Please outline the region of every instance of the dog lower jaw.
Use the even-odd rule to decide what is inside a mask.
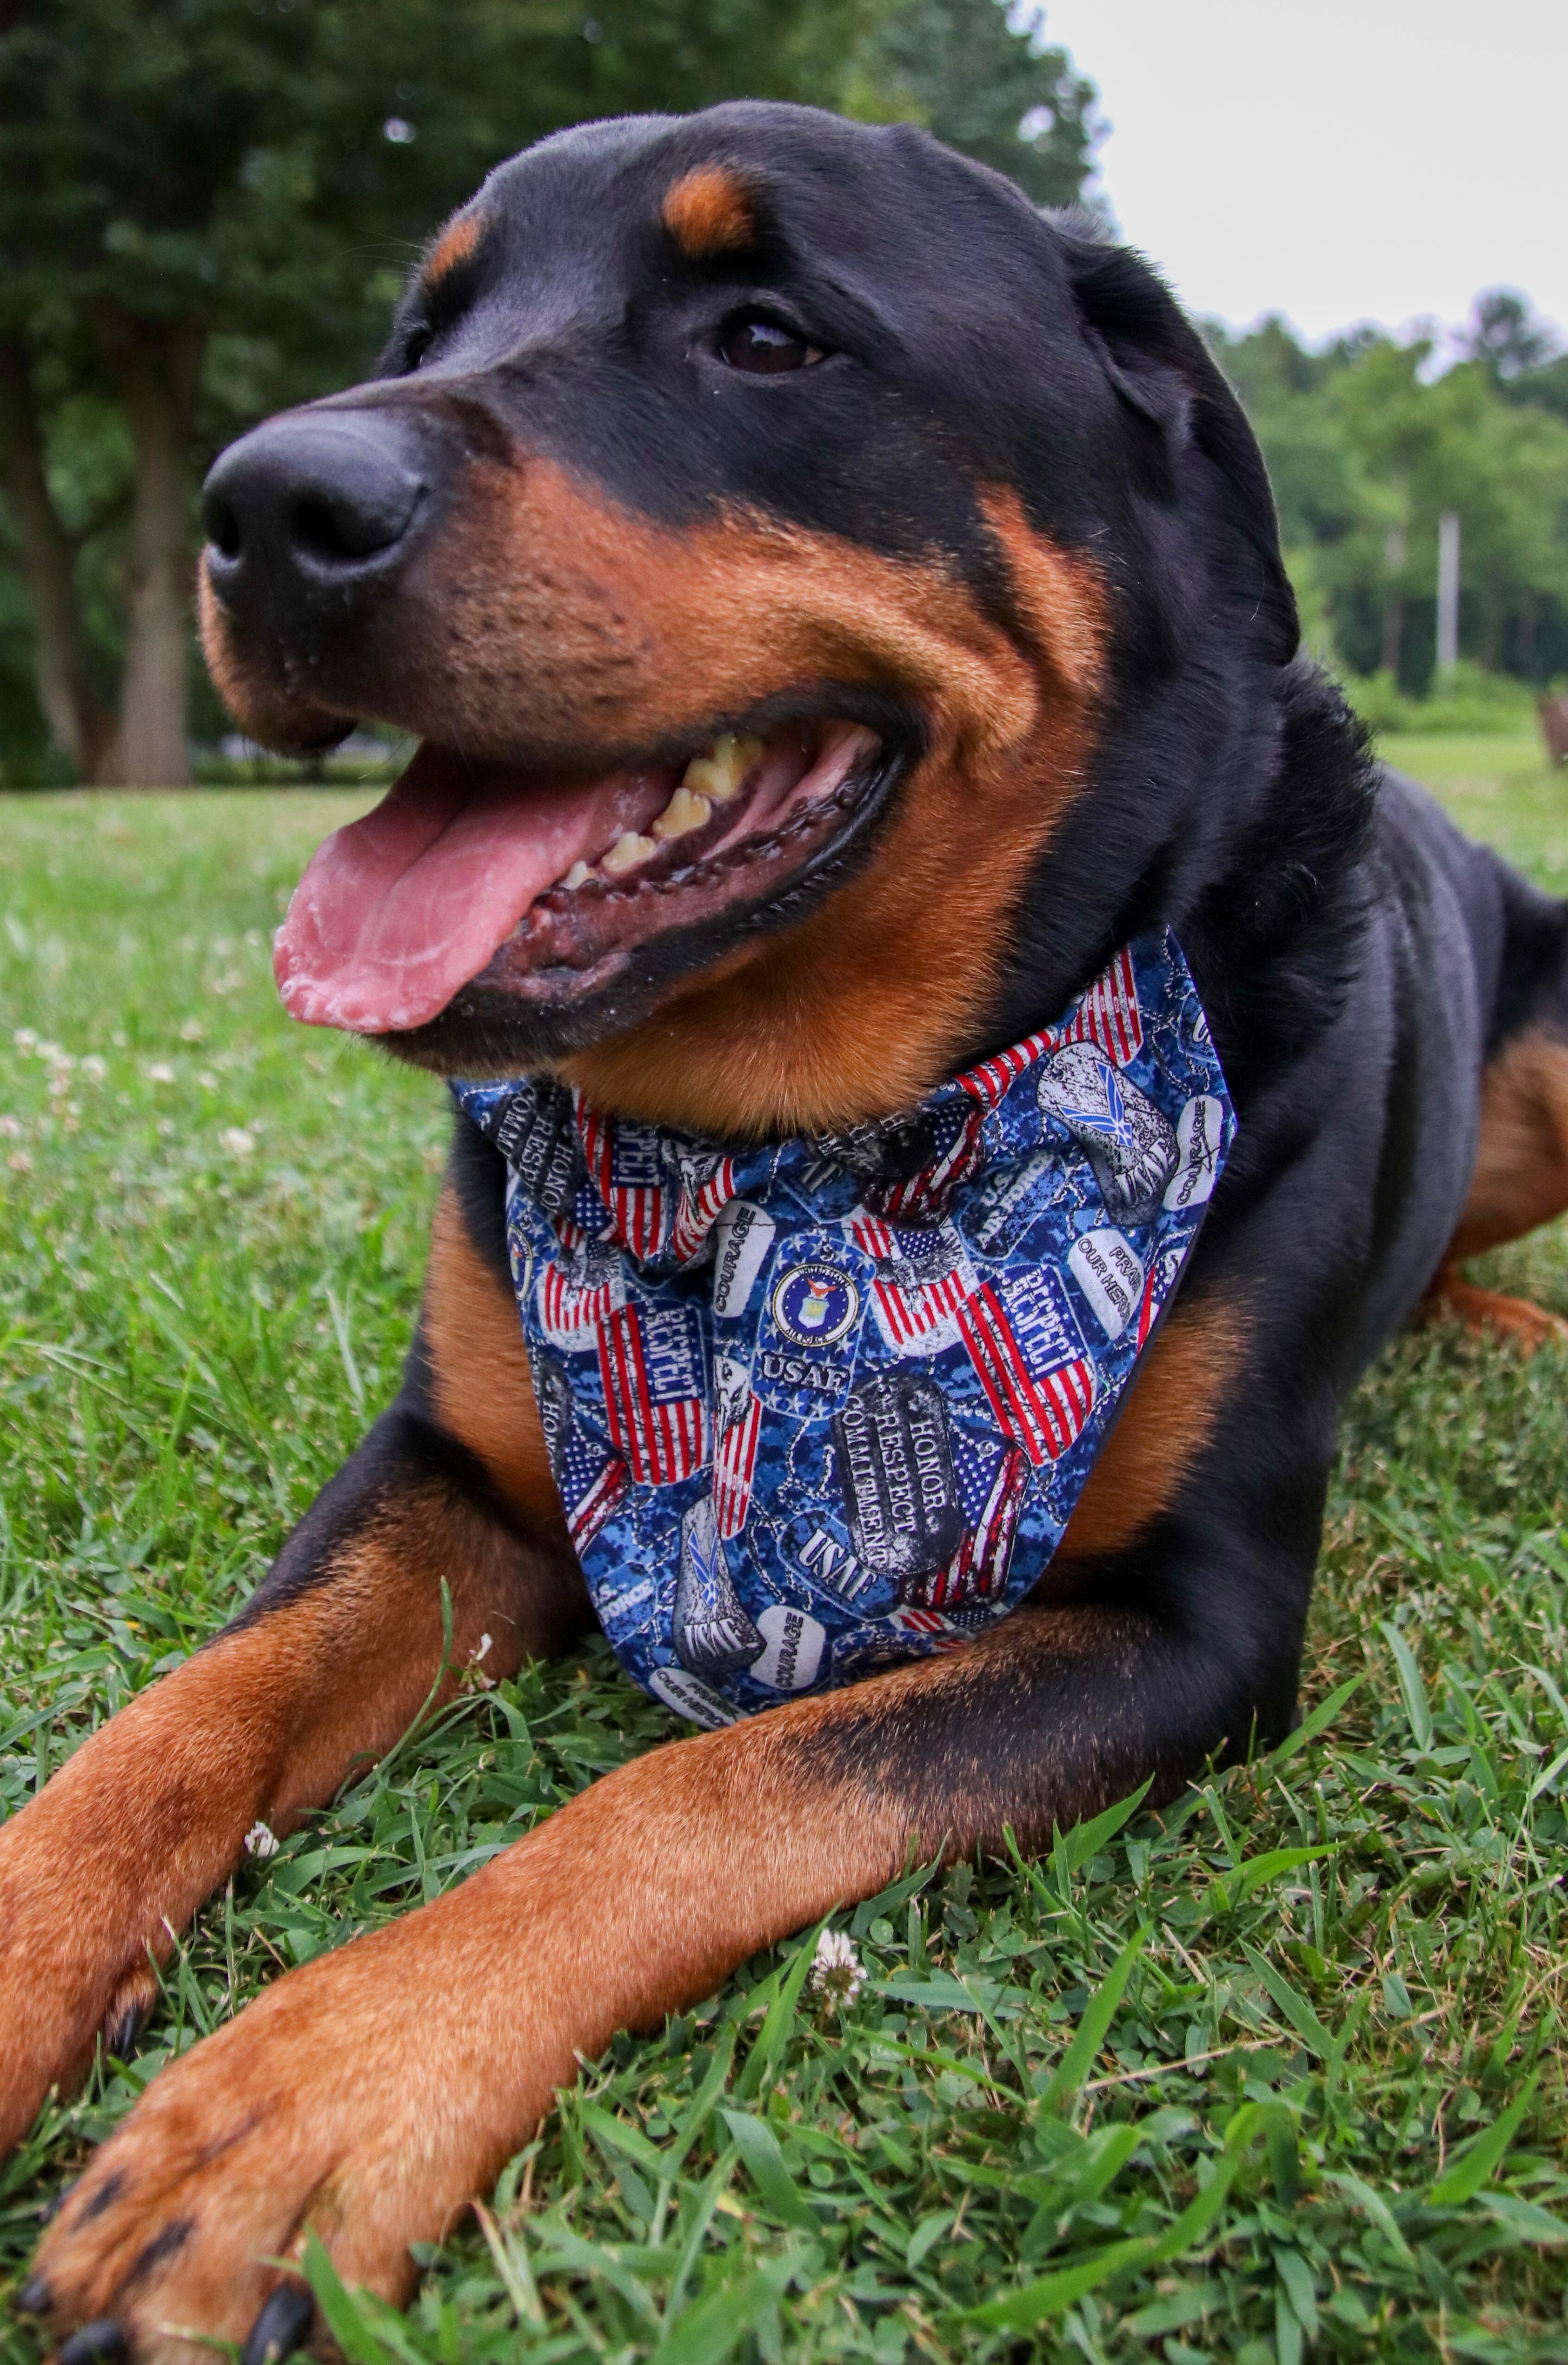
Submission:
[[[588,967],[514,964],[514,940],[510,940],[433,1020],[420,1027],[367,1037],[398,1060],[443,1076],[503,1077],[547,1070],[645,1022],[679,986],[758,941],[799,923],[857,873],[868,859],[890,814],[897,790],[916,756],[913,742],[892,745],[884,738],[870,769],[849,776],[829,801],[833,825],[819,844],[801,849],[787,876],[749,895],[724,898],[713,914],[686,923],[676,917],[658,932],[616,946]],[[624,892],[672,896],[673,882],[655,879]]]

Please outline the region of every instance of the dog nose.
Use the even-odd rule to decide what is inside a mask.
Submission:
[[[286,598],[291,590],[348,589],[398,565],[430,491],[417,425],[396,412],[287,413],[251,432],[218,458],[204,486],[202,511],[211,586],[227,606],[263,589],[271,600]]]

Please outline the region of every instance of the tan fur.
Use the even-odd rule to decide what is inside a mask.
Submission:
[[[1249,1329],[1244,1313],[1226,1299],[1180,1300],[1137,1368],[1129,1397],[1082,1490],[1053,1563],[1065,1565],[1125,1548],[1174,1500],[1193,1463],[1207,1443],[1222,1403],[1236,1391]]]
[[[196,590],[200,633],[208,671],[224,703],[259,742],[274,748],[302,754],[330,745],[349,728],[349,720],[303,700],[293,684],[281,681],[271,668],[268,651],[245,648],[235,637],[230,619],[211,589],[205,549],[197,568]]]
[[[474,212],[461,212],[451,219],[435,240],[423,268],[422,277],[427,287],[432,287],[450,272],[471,256],[477,246],[484,227],[483,217]]]
[[[756,229],[753,200],[745,177],[734,170],[708,163],[688,173],[670,187],[662,208],[662,219],[682,252],[693,260],[748,248],[756,240]]]
[[[1484,1075],[1479,1138],[1474,1170],[1462,1217],[1427,1300],[1428,1310],[1457,1320],[1473,1332],[1507,1337],[1529,1354],[1549,1341],[1568,1342],[1568,1323],[1530,1303],[1480,1288],[1463,1279],[1459,1268],[1465,1260],[1524,1235],[1568,1208],[1568,1045],[1533,1030],[1515,1037],[1491,1063]]]
[[[1548,1343],[1568,1344],[1568,1321],[1529,1301],[1486,1290],[1466,1281],[1456,1265],[1447,1264],[1440,1270],[1426,1301],[1430,1313],[1455,1320],[1474,1335],[1505,1337],[1528,1356]]]
[[[521,1550],[434,1482],[406,1493],[293,1600],[217,1641],[129,1703],[72,1756],[39,1798],[0,1827],[0,1985],[25,1975],[30,2014],[0,2019],[0,2148],[24,2133],[50,2081],[73,2079],[90,2058],[98,2029],[134,2001],[148,1954],[166,1959],[170,1936],[234,1866],[244,1835],[259,1819],[280,1832],[330,1796],[357,1760],[376,1757],[407,1729],[437,1676],[442,1646],[441,1579],[453,1597],[453,1684],[488,1631],[486,1672],[503,1676],[551,1639],[548,1622],[530,1613]]]
[[[734,510],[713,524],[666,529],[610,501],[551,461],[472,462],[464,509],[409,587],[409,650],[386,717],[483,761],[512,758],[521,732],[541,768],[598,770],[815,680],[866,684],[907,699],[926,721],[930,751],[903,790],[878,860],[798,926],[759,938],[674,989],[653,1018],[576,1059],[562,1071],[601,1105],[712,1134],[823,1129],[904,1106],[943,1078],[969,1048],[1007,954],[1010,926],[1031,869],[1087,773],[1107,625],[1103,589],[1092,560],[1058,550],[1029,528],[1015,490],[993,489],[984,499],[997,556],[1014,584],[1014,622],[997,622],[941,561],[883,558],[852,543]],[[225,690],[243,722],[221,615],[209,610],[206,624]]]
[[[711,1994],[739,1961],[896,1874],[908,1855],[997,1843],[1017,1803],[991,1797],[987,1782],[935,1783],[934,1809],[875,1777],[876,1728],[894,1712],[959,1702],[985,1664],[1062,1655],[1106,1645],[1103,1614],[1021,1612],[956,1659],[935,1659],[645,1755],[603,1778],[446,1897],[287,1976],[156,2080],[46,2236],[38,2261],[62,2319],[114,2314],[134,2340],[171,2321],[242,2339],[274,2274],[262,2260],[297,2252],[308,2224],[332,2244],[339,2274],[401,2301],[415,2279],[409,2243],[439,2240],[531,2134],[554,2095],[620,2028],[644,2029]],[[158,2227],[185,2215],[196,2227],[190,2247],[128,2290],[127,2269]],[[1047,1778],[1039,1811],[1070,1821],[1084,1801],[1052,1799]]]
[[[529,1363],[513,1291],[483,1261],[469,1237],[450,1185],[437,1204],[421,1315],[433,1403],[443,1429],[476,1455],[498,1492],[532,1528],[566,1539],[564,1518],[537,1410]]]
[[[1568,1208],[1568,1045],[1531,1031],[1514,1039],[1488,1067],[1484,1077],[1480,1137],[1469,1196],[1449,1253],[1449,1261],[1461,1261],[1526,1233]]]

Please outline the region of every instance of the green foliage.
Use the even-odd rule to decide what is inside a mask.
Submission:
[[[1308,644],[1362,678],[1387,670],[1406,693],[1425,691],[1434,663],[1438,518],[1453,510],[1462,519],[1462,647],[1488,669],[1542,682],[1568,667],[1568,413],[1550,339],[1518,298],[1479,297],[1470,356],[1434,376],[1431,336],[1402,343],[1378,331],[1359,331],[1314,354],[1276,318],[1238,338],[1211,324],[1210,341],[1249,411],[1271,468],[1287,558],[1301,600]]]
[[[1471,662],[1462,661],[1446,678],[1435,681],[1429,695],[1419,699],[1402,692],[1393,676],[1385,671],[1365,678],[1342,672],[1342,683],[1356,712],[1381,735],[1391,732],[1514,734],[1529,726],[1533,717],[1533,696],[1528,688],[1513,678],[1491,674]]]
[[[422,242],[498,161],[561,125],[622,112],[685,111],[740,95],[815,102],[879,119],[913,118],[1018,178],[1041,200],[1073,199],[1090,164],[1092,89],[1026,26],[1015,34],[993,0],[45,0],[0,18],[0,339],[20,343],[47,446],[50,483],[63,530],[78,543],[77,581],[99,703],[109,705],[123,654],[128,517],[136,472],[114,358],[129,338],[157,353],[176,336],[200,353],[185,531],[194,546],[194,484],[218,448],[265,412],[363,377],[375,360],[402,278]],[[24,610],[0,590],[0,762],[17,778],[38,761],[39,726],[16,694],[32,662]],[[21,560],[15,527],[0,511],[0,559]],[[210,700],[198,717],[207,732],[220,726]]]
[[[859,1947],[868,1984],[836,2009],[812,1990],[807,1932],[648,2041],[618,2038],[504,2174],[491,2207],[434,2250],[409,2319],[341,2286],[322,2252],[308,2267],[345,2356],[373,2364],[833,2359],[1232,2362],[1568,2357],[1568,2095],[1562,2072],[1568,1741],[1563,1355],[1519,1360],[1438,1328],[1399,1340],[1350,1407],[1307,1653],[1306,1721],[1272,1758],[1204,1781],[1160,1817],[1130,1801],[1059,1839],[1047,1859],[909,1872],[838,1921]],[[14,1810],[102,1716],[216,1629],[391,1390],[410,1328],[446,1126],[439,1088],[342,1039],[290,1027],[267,977],[267,937],[309,846],[364,797],[230,792],[220,797],[13,800],[0,814],[0,1801]],[[675,1730],[595,1645],[580,1659],[470,1692],[263,1862],[249,1859],[182,1941],[142,2053],[54,2104],[0,2177],[0,2359],[37,2365],[38,2343],[8,2308],[46,2202],[159,2067],[286,1968],[452,1885],[608,1768]],[[1394,743],[1548,881],[1568,875],[1568,813],[1528,739]],[[1484,1276],[1568,1312],[1568,1239],[1562,1226],[1488,1261]]]
[[[943,140],[1014,179],[1037,205],[1061,207],[1078,202],[1092,164],[1094,86],[1075,72],[1066,52],[1044,40],[1044,9],[1030,10],[1017,31],[1015,11],[1004,15],[994,0],[898,0],[864,48],[838,103],[874,119],[918,120]]]

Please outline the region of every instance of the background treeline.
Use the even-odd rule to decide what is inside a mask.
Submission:
[[[269,409],[350,383],[372,365],[402,278],[427,237],[498,160],[558,126],[621,112],[689,109],[736,95],[812,100],[871,119],[913,118],[1016,176],[1041,204],[1073,199],[1090,162],[1092,88],[1025,23],[1016,31],[993,0],[0,0],[0,778],[159,783],[187,778],[187,739],[216,736],[222,718],[190,655],[196,486],[216,451]]]
[[[188,744],[218,738],[224,720],[192,656],[190,605],[197,486],[214,453],[266,411],[351,381],[373,364],[399,283],[426,237],[498,160],[559,125],[622,111],[688,109],[738,94],[811,100],[869,119],[910,118],[1015,178],[1042,205],[1078,199],[1092,167],[1094,90],[1046,33],[1030,0],[0,0],[0,782],[176,782],[188,777]],[[1387,669],[1418,690],[1432,667],[1436,516],[1455,507],[1463,520],[1462,648],[1492,669],[1541,681],[1568,669],[1568,376],[1519,303],[1499,298],[1477,316],[1475,354],[1431,383],[1428,348],[1365,336],[1309,354],[1278,324],[1215,345],[1254,413],[1277,478],[1291,557],[1314,643],[1359,675]]]
[[[1468,662],[1458,685],[1472,707],[1486,694],[1477,671],[1542,686],[1568,673],[1568,361],[1518,295],[1495,289],[1478,297],[1470,322],[1438,351],[1430,335],[1402,343],[1377,331],[1359,330],[1312,353],[1275,318],[1240,337],[1206,323],[1210,343],[1251,414],[1272,475],[1283,540],[1309,643],[1350,676],[1383,678],[1366,703],[1390,707],[1392,691],[1423,693],[1433,684],[1439,516],[1450,510],[1461,521],[1460,648]]]

